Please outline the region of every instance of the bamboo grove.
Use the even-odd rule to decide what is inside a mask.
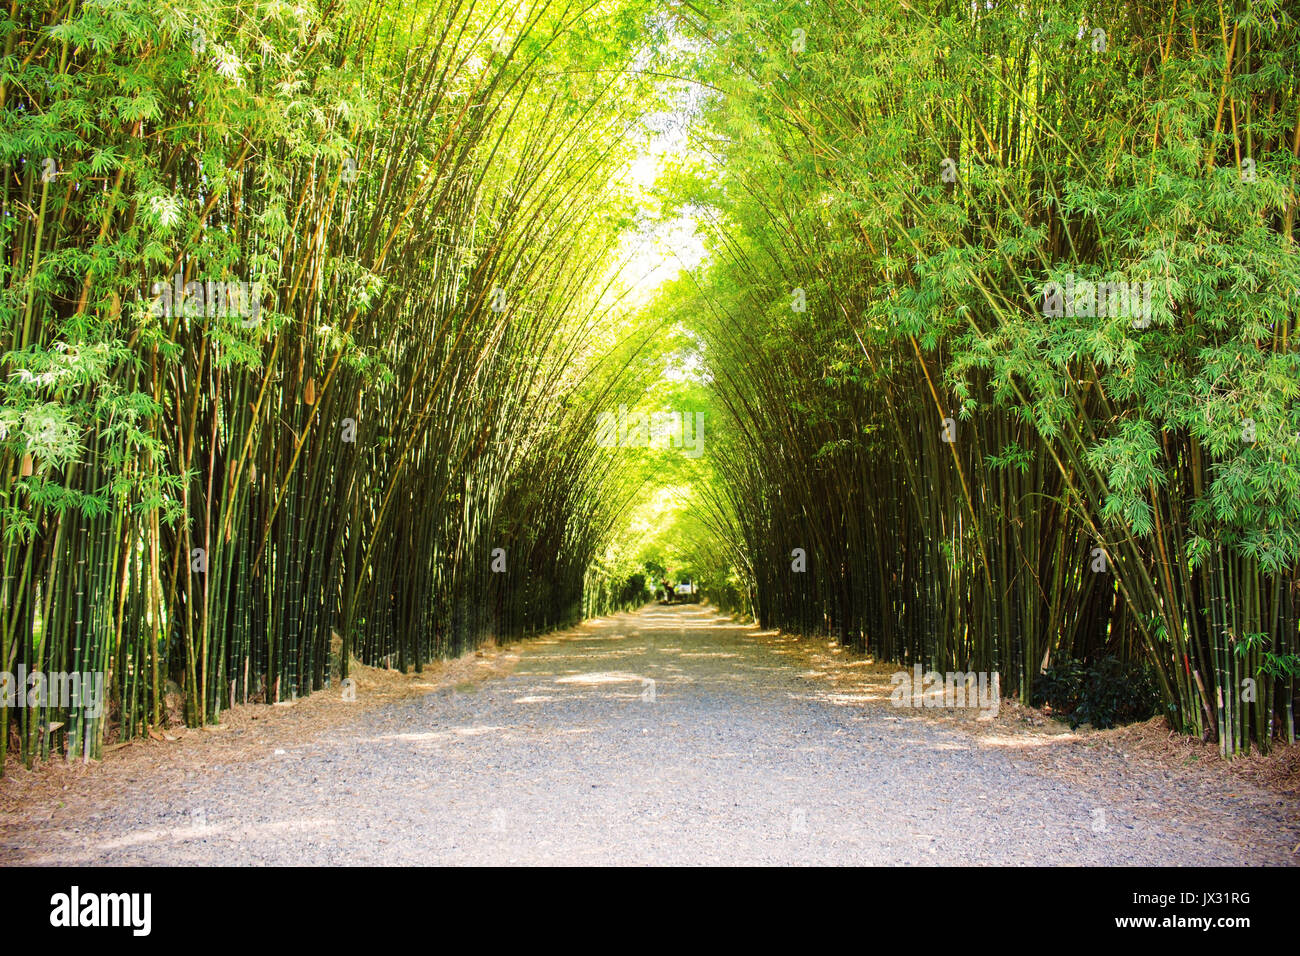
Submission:
[[[709,92],[694,142],[702,158],[674,185],[682,207],[705,208],[713,264],[678,284],[674,308],[700,326],[716,393],[729,421],[712,453],[719,477],[707,506],[743,568],[754,613],[764,626],[828,634],[880,657],[937,670],[1000,671],[1003,691],[1029,700],[1035,677],[1055,660],[1114,657],[1151,666],[1172,726],[1219,742],[1225,756],[1294,737],[1300,590],[1300,253],[1295,235],[1300,144],[1300,33],[1293,6],[1278,2],[859,3],[854,0],[801,4],[692,4],[679,23],[693,43],[676,67]],[[1085,298],[1086,281],[1150,289],[1149,312]],[[1075,291],[1076,308],[1060,308],[1060,289]]]
[[[142,735],[163,722],[171,686],[190,725],[214,722],[231,703],[286,701],[346,676],[349,659],[404,668],[580,617],[591,557],[610,529],[618,462],[593,454],[591,418],[618,377],[600,340],[608,271],[625,212],[614,178],[633,142],[627,131],[649,96],[624,69],[644,13],[629,4],[352,0],[324,3],[11,0],[0,13],[0,175],[0,337],[3,354],[0,460],[3,670],[106,673],[109,702],[98,716],[48,697],[0,714],[0,761],[12,738],[24,757],[97,757],[104,740]]]
[[[179,712],[191,726],[216,722],[233,703],[287,701],[347,677],[350,660],[407,668],[637,602],[646,594],[625,517],[653,481],[697,486],[695,561],[719,606],[748,606],[764,626],[828,635],[877,657],[941,670],[998,671],[1005,691],[1029,701],[1039,675],[1058,661],[1117,659],[1149,668],[1174,728],[1218,740],[1225,756],[1295,738],[1295,680],[1300,671],[1300,262],[1295,233],[1300,147],[1300,27],[1282,0],[808,2],[584,0],[232,0],[10,0],[0,5],[0,672],[104,675],[108,704],[97,712],[46,693],[0,710],[0,756],[94,758],[105,742],[147,734]],[[621,303],[627,238],[644,220],[627,180],[651,112],[689,113],[690,147],[657,186],[661,215],[690,214],[710,252],[633,322]],[[712,409],[706,464],[608,453],[599,446],[598,416],[621,404],[654,406],[655,366],[669,340],[697,342]]]

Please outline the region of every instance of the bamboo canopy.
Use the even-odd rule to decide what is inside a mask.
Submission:
[[[1019,4],[520,0],[340,0],[326,4],[11,0],[0,24],[0,558],[0,671],[104,675],[108,704],[98,711],[47,694],[0,710],[0,757],[87,759],[163,724],[171,701],[197,727],[235,704],[281,702],[337,684],[354,660],[404,669],[645,601],[649,564],[630,542],[629,517],[657,488],[690,487],[684,545],[713,602],[785,631],[830,635],[856,650],[929,669],[1000,672],[1004,691],[1032,702],[1039,679],[1058,663],[1114,660],[1151,674],[1159,709],[1178,731],[1217,740],[1224,756],[1295,738],[1295,683],[1300,671],[1300,257],[1295,234],[1300,147],[1300,28],[1288,4],[1181,0],[1171,10],[1109,0]],[[624,302],[628,237],[645,227],[629,172],[654,117],[674,114],[689,133],[654,190],[660,219],[689,215],[708,253],[639,310]],[[705,416],[698,463],[677,446],[630,455],[601,439],[611,408],[652,408],[658,373],[685,355]]]

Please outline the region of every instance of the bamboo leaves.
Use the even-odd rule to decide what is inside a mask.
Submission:
[[[4,350],[3,656],[32,668],[94,667],[110,675],[110,713],[71,721],[51,739],[24,713],[18,737],[27,761],[56,750],[95,755],[106,734],[142,735],[162,718],[169,679],[180,685],[186,721],[204,724],[235,701],[288,699],[336,680],[352,657],[411,666],[476,644],[563,623],[579,613],[585,567],[609,525],[587,433],[564,423],[576,387],[600,389],[604,377],[563,376],[593,325],[593,285],[618,237],[604,228],[617,196],[600,192],[627,154],[618,123],[639,100],[635,79],[575,78],[560,102],[535,78],[593,40],[613,62],[631,53],[617,18],[589,23],[544,4],[522,8],[503,50],[469,67],[482,37],[503,25],[502,11],[423,1],[414,20],[400,4],[347,3],[324,11],[202,9],[191,22],[152,0],[134,0],[112,18],[97,9],[29,5],[3,28],[6,46],[24,61],[23,85],[3,87]],[[59,157],[53,181],[43,181],[31,151]],[[490,544],[509,552],[508,572],[493,574]],[[509,308],[491,309],[493,287],[509,289]],[[57,341],[73,345],[75,364],[49,349]]]
[[[698,143],[714,168],[709,219],[719,260],[690,299],[713,356],[715,379],[740,441],[723,477],[762,624],[825,631],[895,660],[1001,668],[1027,701],[1038,670],[1055,657],[1137,656],[1155,670],[1176,727],[1219,736],[1226,753],[1268,743],[1274,728],[1293,740],[1293,681],[1272,681],[1269,704],[1240,699],[1241,679],[1260,680],[1259,644],[1234,663],[1227,650],[1245,631],[1297,646],[1297,474],[1287,437],[1295,432],[1294,309],[1284,304],[1300,260],[1278,191],[1296,160],[1294,92],[1273,65],[1296,41],[1292,17],[1252,27],[1214,4],[1185,4],[1166,22],[1139,28],[1128,4],[1065,5],[1045,27],[1023,8],[939,6],[863,14],[850,30],[828,5],[755,19],[704,5],[681,15],[708,53],[675,67],[728,94],[706,108]],[[798,70],[775,74],[761,65],[792,27],[809,28]],[[785,572],[795,544],[821,572],[796,581]],[[1152,36],[1163,38],[1158,68],[1134,70]],[[1080,282],[1057,303],[1044,291],[1067,276]],[[792,285],[807,290],[805,314],[785,308]],[[1093,551],[1108,555],[1103,572],[1087,570]]]

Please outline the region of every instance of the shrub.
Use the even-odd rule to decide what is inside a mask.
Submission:
[[[1035,679],[1031,701],[1036,706],[1046,706],[1057,716],[1067,719],[1072,729],[1086,722],[1099,729],[1103,729],[1148,718],[1156,712],[1159,705],[1159,692],[1149,668],[1139,663],[1125,663],[1112,655],[1086,665],[1082,661],[1067,659],[1049,667]]]

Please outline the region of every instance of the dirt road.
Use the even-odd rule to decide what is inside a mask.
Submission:
[[[1114,753],[1082,754],[1082,773],[1060,774],[1031,753],[1054,740],[1009,738],[978,722],[946,723],[890,706],[878,676],[865,672],[856,684],[828,681],[793,642],[732,623],[699,606],[648,608],[519,645],[514,672],[459,692],[444,692],[368,711],[281,749],[188,774],[139,780],[89,810],[55,810],[40,827],[10,821],[0,829],[0,856],[6,863],[199,864],[915,864],[1295,864],[1300,825],[1295,802],[1244,784],[1214,795],[1192,780],[1128,764]]]

